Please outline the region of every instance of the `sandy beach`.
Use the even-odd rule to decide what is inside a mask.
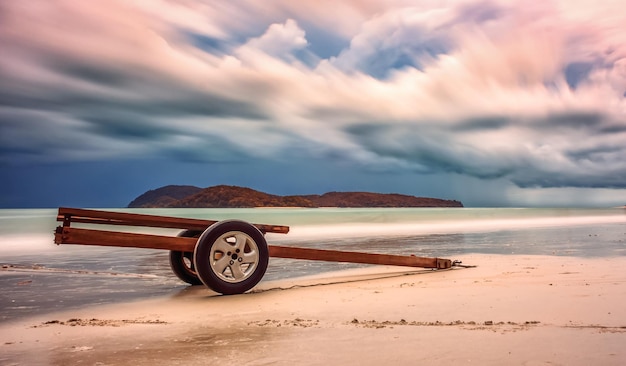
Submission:
[[[478,267],[438,271],[376,266],[303,278],[262,282],[249,294],[222,297],[197,285],[163,298],[80,309],[32,317],[0,325],[0,365],[207,365],[228,362],[247,365],[341,365],[423,364],[434,365],[461,364],[490,365],[622,365],[626,363],[626,282],[624,257],[586,259],[554,256],[490,255],[480,254],[453,258]]]

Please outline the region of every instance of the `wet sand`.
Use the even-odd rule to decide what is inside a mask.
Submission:
[[[155,365],[206,365],[227,362],[248,365],[379,365],[389,363],[402,364],[555,365],[626,365],[626,282],[624,257],[588,259],[542,256],[467,255],[461,258],[465,264],[475,264],[477,268],[437,271],[375,266],[305,278],[263,282],[250,293],[233,296],[220,296],[201,287],[192,287],[165,297],[142,301],[83,308],[0,324],[0,365]]]

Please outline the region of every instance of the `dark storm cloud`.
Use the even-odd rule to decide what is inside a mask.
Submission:
[[[463,174],[483,179],[493,179],[505,176],[512,172],[512,168],[507,164],[504,156],[492,156],[488,153],[452,138],[443,130],[436,128],[434,123],[429,127],[418,128],[412,127],[390,126],[386,127],[383,123],[378,123],[353,126],[346,129],[347,133],[352,136],[353,140],[365,149],[383,157],[390,157],[407,163],[417,171],[424,173],[454,173]]]
[[[86,82],[114,88],[124,88],[131,87],[141,76],[136,73],[131,72],[123,65],[117,65],[113,63],[98,63],[79,60],[59,56],[53,60],[51,59],[46,62],[46,67],[55,72],[73,79],[81,80]]]
[[[59,88],[49,85],[39,85],[37,80],[26,80],[35,92],[31,94],[22,94],[12,93],[5,89],[0,104],[17,106],[36,109],[38,108],[65,111],[71,113],[78,111],[92,111],[99,116],[101,110],[117,111],[121,109],[126,111],[149,116],[186,116],[190,115],[251,118],[258,119],[268,117],[262,111],[259,105],[251,101],[223,97],[209,90],[203,90],[195,85],[190,85],[168,75],[159,74],[147,69],[136,69],[113,65],[109,62],[87,62],[70,58],[60,58],[51,63],[46,62],[44,66],[64,79],[69,83],[88,83],[99,88],[106,88],[110,90],[123,90],[124,94],[108,93],[97,90],[86,91],[80,88]]]
[[[192,163],[205,164],[209,163],[216,164],[241,164],[254,158],[240,149],[233,148],[232,144],[227,140],[214,136],[203,136],[201,143],[190,146],[181,146],[175,145],[161,150],[160,154],[164,157],[170,158],[181,163]]]
[[[605,115],[599,112],[581,112],[577,113],[571,112],[567,112],[551,115],[546,118],[537,118],[537,122],[533,127],[541,130],[545,130],[552,133],[557,134],[560,129],[564,131],[571,130],[588,131],[589,137],[596,136],[618,134],[626,132],[626,126],[625,119],[615,118]],[[604,149],[601,145],[598,149]]]
[[[624,154],[624,150],[626,150],[626,148],[622,147],[612,146],[614,147],[606,146],[602,146],[598,147],[574,150],[568,152],[567,156],[574,160],[581,161],[587,161],[599,163],[605,163],[619,155]]]
[[[578,129],[597,130],[603,123],[606,119],[605,116],[598,112],[588,113],[583,112],[581,113],[566,112],[560,114],[552,115],[547,119],[538,124],[539,129],[540,128],[550,129],[563,127],[565,128]]]
[[[133,115],[129,114],[117,113],[113,112],[109,112],[105,115],[95,115],[82,118],[87,124],[86,129],[90,130],[89,132],[121,139],[129,139],[146,140],[161,139],[176,132],[176,128],[157,126],[149,120],[146,120],[144,115],[138,114]]]
[[[621,171],[609,172],[613,174],[607,174],[602,176],[598,176],[584,172],[580,172],[580,174],[554,175],[544,174],[547,172],[538,172],[530,171],[525,175],[519,174],[511,179],[519,188],[564,188],[568,187],[581,188],[597,188],[626,189],[626,175]]]
[[[461,121],[456,125],[452,127],[453,130],[461,132],[486,130],[499,129],[509,126],[512,122],[510,118],[495,116],[486,116],[482,118],[472,118]]]
[[[455,173],[483,179],[507,178],[520,187],[555,187],[626,188],[626,145],[621,144],[619,139],[612,143],[601,137],[605,134],[606,118],[598,114],[580,113],[565,113],[535,120],[499,118],[471,119],[458,124],[449,124],[442,121],[419,122],[407,127],[407,123],[396,124],[388,122],[378,122],[347,127],[345,131],[356,144],[382,158],[393,158],[426,173]],[[475,138],[476,134],[486,136],[504,131],[504,139]],[[563,136],[581,135],[581,139],[564,143]],[[513,132],[518,130],[519,138]]]

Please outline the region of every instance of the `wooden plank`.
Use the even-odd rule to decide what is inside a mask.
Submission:
[[[415,267],[444,269],[452,266],[451,260],[447,259],[418,257],[368,253],[317,249],[293,247],[279,246],[271,245],[269,248],[270,257],[297,259],[338,262],[342,262],[372,264]]]
[[[172,217],[173,220],[164,221],[158,220],[146,220],[140,217],[134,219],[116,220],[116,219],[79,216],[70,215],[70,222],[73,223],[100,224],[104,225],[127,226],[141,226],[148,227],[171,228],[187,229],[203,231],[208,227],[217,222],[213,220],[198,220],[200,222],[182,222],[176,218]],[[59,214],[57,217],[57,221],[65,221],[66,215]],[[195,220],[197,219],[184,219],[187,220]],[[139,215],[143,217],[147,215]]]
[[[58,227],[55,233],[55,244],[71,244],[88,245],[141,248],[173,250],[193,252],[198,238],[193,238],[153,235],[110,231],[86,229],[67,227]]]
[[[69,216],[69,221],[82,223],[131,226],[159,227],[166,228],[177,228],[203,231],[218,221],[212,220],[208,220],[163,216],[129,213],[117,212],[71,208],[62,207],[58,209],[57,221],[65,221]],[[289,232],[289,226],[262,224],[252,224],[264,233],[268,232],[285,234]]]

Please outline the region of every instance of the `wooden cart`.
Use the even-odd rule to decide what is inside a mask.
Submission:
[[[54,243],[161,249],[170,251],[170,264],[173,271],[181,280],[193,285],[203,284],[214,291],[223,294],[238,294],[250,290],[261,280],[268,266],[269,257],[372,264],[444,269],[452,267],[452,261],[448,259],[392,255],[268,245],[263,234],[268,232],[286,234],[290,231],[288,226],[253,224],[238,220],[217,221],[81,209],[60,207],[58,211],[57,220],[63,223],[55,231]],[[184,230],[177,236],[169,236],[100,230],[82,227],[72,227],[71,223],[169,228]]]

